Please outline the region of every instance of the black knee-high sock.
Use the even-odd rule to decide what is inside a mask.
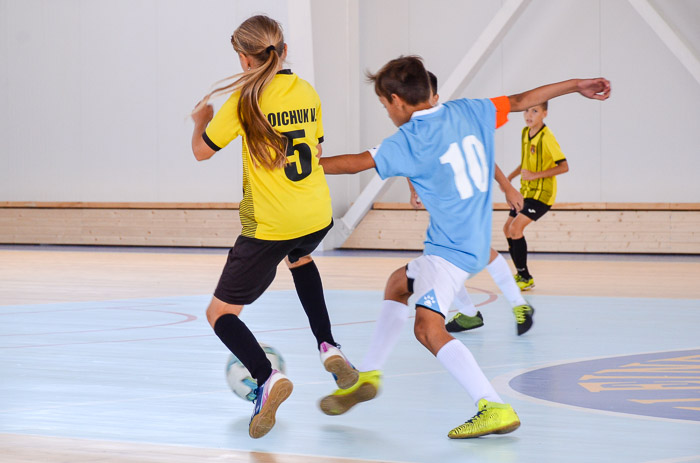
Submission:
[[[321,278],[315,262],[311,261],[310,263],[291,269],[296,290],[301,303],[307,315],[312,332],[316,339],[318,347],[323,342],[327,342],[333,345],[336,345],[333,339],[330,321],[326,306]]]
[[[510,255],[513,262],[515,263],[515,259],[513,255],[512,242],[513,241],[511,238],[507,238],[508,246],[508,251]]]
[[[272,372],[272,367],[263,350],[252,333],[244,323],[235,314],[224,314],[217,319],[214,326],[214,330],[217,335],[233,354],[240,359],[243,364],[250,372],[252,377],[256,379],[259,385],[263,384],[269,377]]]
[[[512,255],[514,264],[519,274],[523,277],[527,279],[531,279],[527,266],[527,245],[526,241],[524,237],[518,239],[512,239]]]

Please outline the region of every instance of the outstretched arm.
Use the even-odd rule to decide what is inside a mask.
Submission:
[[[610,83],[607,79],[601,78],[596,78],[592,79],[574,79],[542,86],[519,94],[508,96],[511,104],[510,112],[519,112],[542,103],[551,99],[567,94],[577,92],[587,98],[599,100],[606,100],[610,95],[611,88]]]
[[[369,151],[365,151],[359,154],[350,154],[328,157],[324,157],[319,160],[320,165],[322,166],[326,174],[352,174],[373,168],[375,167],[375,163]]]

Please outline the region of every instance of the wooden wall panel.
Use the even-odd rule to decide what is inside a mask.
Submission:
[[[654,207],[649,210],[584,210],[578,208],[553,210],[526,229],[528,249],[535,252],[628,253],[653,253],[700,254],[700,210],[666,210]],[[342,248],[367,249],[397,249],[422,250],[429,214],[423,210],[412,210],[406,209],[392,210],[381,208],[371,210],[345,243]],[[499,251],[507,251],[507,244],[502,229],[508,214],[506,210],[495,210],[493,216],[492,239],[493,247]]]
[[[0,244],[46,244],[215,247],[231,247],[241,230],[237,204],[210,203],[0,203]],[[527,228],[528,249],[535,252],[647,253],[700,254],[700,204],[693,203],[681,204],[660,203],[644,204],[574,203],[559,204],[540,220]],[[354,249],[422,250],[429,215],[424,209],[414,210],[408,204],[378,203],[365,217],[342,247]],[[504,205],[496,204],[494,208],[492,235],[493,247],[501,252],[508,249],[502,230],[508,212]]]
[[[0,208],[0,243],[25,244],[127,245],[132,246],[183,246],[206,247],[230,247],[240,232],[241,227],[237,209],[124,209],[78,208]]]

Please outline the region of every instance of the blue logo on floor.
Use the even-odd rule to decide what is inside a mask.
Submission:
[[[515,377],[509,383],[511,388],[526,395],[554,402],[588,408],[656,417],[700,421],[700,349],[692,350],[624,356],[571,363],[533,370]]]

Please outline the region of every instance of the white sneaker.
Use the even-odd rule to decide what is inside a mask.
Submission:
[[[277,409],[291,394],[293,387],[292,383],[283,373],[273,369],[271,375],[265,383],[257,388],[257,393],[254,410],[249,425],[249,435],[253,438],[259,438],[265,435],[271,430],[275,423],[275,416]]]
[[[338,347],[332,345],[324,341],[320,346],[320,359],[327,371],[333,374],[335,380],[337,385],[340,389],[347,389],[351,387],[358,381],[359,375],[358,371],[347,359]]]

